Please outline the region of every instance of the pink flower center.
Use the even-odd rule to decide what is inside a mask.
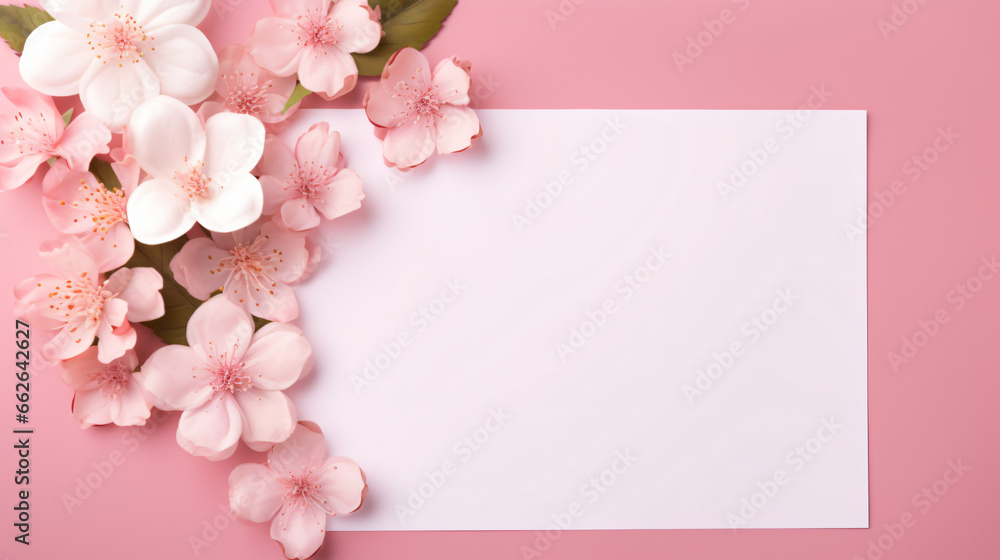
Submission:
[[[100,236],[100,240],[104,241],[111,228],[118,223],[128,223],[126,212],[126,199],[124,191],[120,189],[109,190],[99,183],[97,187],[92,189],[85,180],[81,180],[80,190],[84,193],[82,200],[74,201],[71,206],[85,210],[85,219],[93,222],[92,232]],[[66,201],[60,201],[59,205],[66,205]]]
[[[226,271],[230,271],[230,275],[226,283],[227,288],[232,285],[232,294],[241,303],[245,303],[245,295],[239,294],[239,289],[242,285],[258,294],[264,289],[270,295],[274,295],[274,289],[277,285],[277,281],[271,274],[278,271],[278,265],[283,262],[283,252],[276,249],[267,250],[265,246],[270,239],[268,235],[260,235],[250,245],[240,244],[230,251],[230,255],[220,260],[217,267],[209,271],[212,275]],[[254,301],[255,307],[260,307],[260,302]]]
[[[187,166],[187,170],[183,172],[176,172],[173,181],[183,189],[191,200],[200,197],[208,196],[210,179],[203,174],[204,162],[197,161],[192,164],[185,159]]]
[[[227,95],[223,103],[230,112],[255,116],[263,113],[266,106],[266,93],[272,86],[272,82],[268,80],[262,84],[258,82],[254,72],[247,76],[242,71],[223,76],[227,87]]]
[[[419,124],[432,125],[436,119],[445,117],[441,112],[441,106],[445,104],[440,98],[439,87],[433,84],[425,87],[419,85],[431,81],[430,75],[425,80],[420,78],[422,68],[417,68],[414,75],[408,80],[399,80],[393,88],[392,98],[401,100],[403,104],[403,109],[391,117],[399,120],[400,124],[411,121]]]
[[[49,305],[49,312],[50,316],[58,317],[67,323],[80,320],[90,325],[96,324],[101,316],[106,300],[113,298],[114,294],[104,288],[104,284],[99,284],[94,280],[88,279],[88,273],[82,272],[78,278],[68,279],[62,284],[57,285],[47,294]],[[72,326],[70,330],[71,334],[77,330],[77,326]]]
[[[109,399],[115,399],[127,388],[132,371],[125,364],[120,361],[114,361],[106,366],[102,371],[91,374],[98,382],[103,395]]]
[[[297,20],[299,28],[297,45],[301,47],[310,47],[322,54],[326,54],[326,47],[338,44],[337,33],[343,29],[343,25],[337,20],[328,16],[323,12],[310,10],[304,15],[297,16]]]
[[[337,168],[320,165],[313,161],[307,161],[300,163],[296,163],[286,180],[284,189],[298,192],[300,196],[322,204],[324,194],[327,192],[329,185],[338,172]]]
[[[40,112],[36,117],[32,115],[25,116],[22,112],[18,112],[14,119],[14,129],[10,131],[10,139],[0,139],[0,144],[12,144],[18,147],[19,151],[22,155],[39,154],[51,154],[58,140],[50,134],[50,127],[46,116]]]
[[[313,466],[302,469],[298,474],[291,471],[275,471],[289,483],[289,488],[282,500],[287,504],[302,507],[308,506],[310,502],[317,505],[326,512],[330,514],[334,513],[331,506],[321,493],[322,485],[317,482],[315,474],[317,467]],[[322,461],[322,457],[312,457],[309,462],[315,464],[316,459]],[[331,468],[336,469],[336,465]]]
[[[212,344],[209,343],[209,358],[216,360],[216,366],[212,373],[211,387],[215,393],[226,391],[234,394],[239,391],[246,391],[252,388],[251,376],[244,370],[245,364],[235,360],[236,345],[234,344],[232,356],[228,351],[223,353],[217,357],[213,356]]]
[[[91,31],[87,33],[88,44],[99,60],[106,64],[110,61],[117,62],[119,67],[123,66],[125,62],[137,63],[144,55],[143,48],[147,41],[152,42],[154,38],[144,32],[134,17],[125,12],[123,5],[120,11],[113,15],[114,19],[108,23],[94,22],[90,24]],[[150,50],[155,52],[155,47],[149,45]]]

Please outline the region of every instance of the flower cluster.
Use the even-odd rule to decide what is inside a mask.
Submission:
[[[349,458],[329,457],[320,427],[300,420],[293,402],[283,393],[312,370],[311,345],[293,322],[300,312],[293,286],[305,279],[318,258],[312,230],[360,208],[365,197],[361,179],[341,154],[341,135],[326,122],[315,123],[290,146],[277,133],[297,110],[303,91],[331,101],[355,89],[360,77],[354,54],[372,52],[382,40],[381,12],[362,0],[270,0],[274,15],[260,20],[244,43],[217,50],[197,27],[209,13],[211,0],[123,0],[115,2],[40,0],[51,19],[29,32],[18,66],[28,88],[4,87],[0,92],[15,110],[0,119],[0,191],[22,187],[41,169],[42,206],[60,237],[42,243],[41,254],[53,269],[20,282],[15,289],[15,314],[36,329],[52,333],[39,352],[44,360],[61,366],[65,383],[73,390],[72,415],[82,425],[143,426],[153,407],[180,412],[177,443],[192,455],[218,461],[231,457],[241,442],[254,451],[268,452],[267,463],[238,465],[229,479],[233,512],[252,522],[272,521],[271,534],[288,558],[309,558],[322,544],[327,515],[347,515],[360,507],[368,490],[363,471]],[[470,64],[456,58],[444,59],[433,69],[420,51],[405,47],[391,56],[364,98],[364,109],[382,143],[385,164],[406,171],[433,155],[464,151],[483,132],[469,104]],[[144,361],[136,351],[140,322],[164,340]],[[52,97],[78,95],[83,112],[60,114]],[[165,307],[168,292],[194,304]],[[175,324],[169,338],[161,323]]]

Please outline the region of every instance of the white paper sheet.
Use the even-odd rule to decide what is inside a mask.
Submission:
[[[314,276],[298,289],[302,325],[315,350],[316,372],[292,391],[301,417],[322,424],[333,452],[354,458],[366,470],[371,491],[361,513],[329,522],[330,530],[494,530],[779,527],[868,527],[865,233],[847,228],[866,205],[866,112],[511,110],[480,111],[485,136],[466,153],[439,156],[407,175],[384,167],[378,142],[361,110],[314,111],[301,123],[326,119],[343,135],[346,160],[362,177],[367,195],[363,210],[323,226],[316,236],[328,257]],[[290,143],[304,130],[293,126],[283,134]]]

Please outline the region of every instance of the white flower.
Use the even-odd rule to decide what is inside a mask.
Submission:
[[[29,86],[45,94],[56,96],[80,95],[83,106],[116,133],[120,133],[135,108],[145,100],[160,94],[174,97],[188,105],[200,102],[214,91],[218,70],[218,59],[208,39],[195,27],[206,17],[211,5],[211,0],[40,0],[41,7],[56,19],[34,30],[27,38],[19,64],[21,76]]]
[[[129,198],[126,210],[133,235],[138,242],[153,245],[179,238],[197,222],[213,232],[231,232],[248,226],[260,217],[263,204],[262,189],[258,180],[250,173],[261,157],[265,140],[265,126],[257,118],[244,114],[220,113],[210,118],[203,124],[194,111],[178,100],[162,95],[146,101],[135,110],[125,132],[125,144],[151,178],[139,185]]]

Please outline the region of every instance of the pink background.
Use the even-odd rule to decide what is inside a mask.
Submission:
[[[993,257],[1000,234],[1000,197],[994,173],[1000,140],[1000,75],[999,3],[988,1],[845,0],[832,2],[694,0],[660,1],[562,0],[576,11],[552,29],[544,12],[558,9],[559,0],[463,0],[427,52],[432,60],[456,54],[473,61],[478,84],[477,105],[484,108],[672,108],[783,109],[804,105],[814,85],[834,92],[823,108],[869,110],[869,202],[900,179],[906,187],[873,222],[869,235],[871,530],[630,531],[561,533],[541,556],[550,560],[625,557],[824,559],[878,558],[869,542],[882,542],[884,559],[1000,558],[1000,537],[997,532],[1000,411],[995,352],[1000,321],[1000,280],[991,280],[959,311],[948,298],[950,291],[976,274],[982,257]],[[30,548],[13,543],[12,480],[13,376],[8,376],[0,398],[5,435],[0,454],[0,555],[12,558],[281,558],[265,527],[219,521],[222,531],[203,533],[226,504],[226,478],[234,465],[260,457],[244,451],[222,464],[193,459],[174,443],[175,414],[143,430],[112,428],[80,430],[69,412],[71,393],[52,372],[38,372],[32,386],[32,528]],[[319,558],[448,558],[515,559],[536,541],[534,532],[471,532],[463,533],[338,533],[329,535]],[[53,233],[41,208],[38,182],[0,196],[0,244],[6,265],[0,275],[1,305],[10,310],[14,282],[47,269],[35,252],[39,241]],[[246,38],[255,20],[269,12],[264,0],[219,0],[203,27],[218,47]],[[736,18],[681,73],[671,57],[724,9],[733,9]],[[909,363],[894,371],[887,357],[942,307],[950,318]],[[115,451],[124,459],[71,515],[61,500]],[[960,138],[916,179],[904,166],[933,144],[939,127],[951,128]],[[894,6],[916,11],[887,40],[877,24],[892,17]],[[960,460],[970,468],[954,485],[939,482],[950,461]],[[4,86],[18,82],[15,57],[0,52]],[[913,497],[935,484],[944,494],[924,510]],[[902,532],[885,528],[908,512],[916,524]],[[196,554],[189,542],[191,535],[212,541]],[[358,106],[360,93],[335,106]]]

